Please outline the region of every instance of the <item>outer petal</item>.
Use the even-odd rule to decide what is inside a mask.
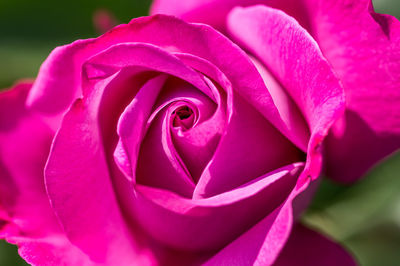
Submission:
[[[252,228],[215,255],[204,264],[207,265],[252,265],[271,265],[277,257],[285,242],[289,234],[292,224],[292,211],[289,204],[277,209]]]
[[[114,76],[113,76],[98,83],[95,92],[87,103],[78,99],[65,116],[61,126],[54,140],[46,167],[45,174],[46,187],[53,207],[71,242],[83,250],[92,260],[109,265],[128,265],[132,262],[144,265],[154,264],[152,255],[140,246],[133,232],[134,228],[129,228],[122,217],[110,177],[106,156],[104,152],[105,147],[101,138],[98,121],[99,104],[102,94],[102,87],[106,86],[112,81]]]
[[[168,191],[137,185],[131,204],[133,212],[145,230],[156,239],[183,250],[202,251],[216,251],[239,236],[253,225],[281,206],[286,200],[295,186],[303,164],[295,163],[269,173],[257,179],[231,191],[212,197],[204,199],[186,199]],[[197,234],[196,241],[193,241],[193,234]],[[240,219],[231,219],[234,217],[240,217]]]
[[[93,265],[86,255],[70,243],[58,223],[48,200],[44,185],[43,170],[54,133],[42,118],[25,107],[25,100],[32,83],[19,83],[12,90],[0,93],[0,237],[4,238],[11,243],[19,245],[19,254],[28,262],[35,265],[60,265],[68,263],[83,265]]]
[[[247,8],[235,8],[230,14],[228,20],[228,29],[239,42],[264,63],[281,83],[299,107],[307,121],[311,132],[311,138],[309,142],[306,171],[314,178],[318,177],[320,169],[321,157],[320,145],[332,124],[341,116],[344,110],[344,97],[343,90],[328,63],[323,56],[317,44],[312,38],[295,20],[279,10],[260,5]]]
[[[304,190],[308,188],[309,182],[301,184],[301,180],[288,197],[286,201],[277,208],[261,221],[228,245],[206,262],[206,265],[272,265],[275,261],[280,253],[288,238],[293,225],[293,211],[292,204],[294,199],[301,193],[308,193]]]
[[[328,140],[326,153],[328,161],[327,168],[328,174],[335,179],[346,182],[354,181],[361,176],[374,164],[400,147],[400,22],[392,16],[374,13],[371,0],[346,1],[324,0],[305,0],[309,10],[313,34],[318,42],[321,49],[343,83],[346,95],[346,105],[347,109],[345,118],[336,123]]]
[[[355,266],[357,264],[350,254],[337,244],[320,234],[299,224],[296,224],[286,244],[274,265],[279,266],[289,266],[293,265],[304,266],[316,265],[333,266],[339,265],[348,266]]]

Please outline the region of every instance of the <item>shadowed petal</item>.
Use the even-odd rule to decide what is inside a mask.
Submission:
[[[292,232],[286,244],[274,265],[277,266],[292,266],[290,265],[307,266],[317,265],[332,266],[340,265],[347,266],[356,266],[357,264],[350,254],[342,248],[342,247],[326,237],[300,224],[296,224],[293,228]]]
[[[279,10],[260,5],[247,8],[235,8],[230,14],[228,20],[228,27],[233,36],[237,40],[261,61],[265,64],[280,82],[297,105],[307,121],[311,132],[311,138],[308,146],[306,172],[314,179],[318,177],[321,167],[321,155],[320,144],[326,136],[331,126],[342,114],[344,110],[344,96],[343,89],[326,60],[319,49],[318,45],[308,33],[291,17]]]
[[[400,21],[391,16],[374,13],[371,0],[345,1],[338,1],[330,0],[326,1],[306,0],[309,9],[313,35],[319,44],[324,55],[333,67],[344,86],[346,97],[346,113],[344,118],[336,123],[328,139],[326,152],[328,176],[343,182],[352,182],[358,179],[372,166],[380,160],[400,148]]]

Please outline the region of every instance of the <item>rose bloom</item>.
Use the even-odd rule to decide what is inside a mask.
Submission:
[[[33,265],[355,265],[354,259],[336,244],[297,222],[300,213],[307,205],[316,187],[322,167],[332,177],[342,181],[354,181],[372,165],[399,147],[400,119],[397,110],[400,102],[399,77],[398,21],[389,16],[374,13],[369,1],[310,1],[246,1],[245,5],[265,3],[241,9],[242,1],[158,1],[153,4],[152,13],[167,13],[179,16],[185,20],[165,15],[136,18],[126,25],[120,25],[96,39],[82,40],[55,49],[43,64],[35,81],[20,82],[10,90],[0,93],[0,236],[19,246],[20,256]]]

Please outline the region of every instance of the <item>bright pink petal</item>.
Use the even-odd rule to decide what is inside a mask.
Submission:
[[[195,113],[190,117],[182,121],[181,124],[173,125],[171,129],[172,140],[176,149],[190,173],[193,180],[197,182],[206,165],[210,160],[214,153],[226,124],[225,110],[226,106],[219,100],[218,107],[217,104],[194,88],[186,91],[184,84],[174,86],[174,92],[175,101],[178,99],[177,106],[182,105],[190,108]],[[210,88],[212,88],[215,94],[220,93],[213,83],[205,77],[204,78],[208,83]],[[175,113],[175,120],[178,118]],[[182,123],[184,123],[189,124],[187,126]]]
[[[325,56],[333,67],[343,84],[346,95],[346,116],[334,126],[328,142],[326,153],[328,161],[327,168],[328,174],[337,180],[348,182],[354,181],[360,177],[373,165],[381,159],[400,148],[400,23],[395,17],[374,13],[371,0],[345,1],[322,1],[306,0],[309,9],[312,26],[312,32]]]
[[[136,181],[139,183],[154,187],[163,188],[191,198],[195,186],[194,173],[203,171],[201,161],[207,160],[207,155],[213,151],[213,146],[208,137],[212,137],[219,133],[212,132],[207,136],[203,136],[206,132],[213,131],[213,127],[203,127],[199,124],[203,122],[207,124],[210,120],[204,121],[215,108],[215,104],[205,95],[201,93],[201,91],[187,83],[181,81],[171,80],[166,83],[160,96],[162,100],[156,104],[157,108],[148,121],[148,127],[146,135],[143,139],[138,156],[138,163]],[[188,124],[188,129],[183,125],[174,124],[178,120],[176,112],[184,107],[187,107],[194,112],[192,124]],[[204,106],[209,106],[210,110]],[[203,133],[199,130],[204,129]]]
[[[206,197],[220,193],[245,183],[251,178],[257,177],[265,173],[289,163],[299,160],[297,151],[266,119],[270,119],[283,127],[281,117],[268,117],[270,111],[272,116],[277,110],[275,106],[268,106],[268,101],[272,99],[267,89],[259,82],[255,88],[246,90],[244,81],[235,76],[236,83],[239,87],[232,87],[237,89],[236,94],[243,94],[250,101],[257,101],[258,106],[263,112],[265,118],[238,95],[236,100],[230,108],[233,115],[231,126],[215,158],[206,171],[206,176],[200,179],[200,185],[197,186],[195,196]],[[200,79],[200,75],[183,64],[164,50],[149,44],[126,43],[115,45],[87,61],[85,65],[85,73],[90,79],[103,78],[123,68],[131,66],[138,66],[170,74],[187,81],[206,94],[210,94],[209,89],[205,88],[205,81]],[[156,158],[160,165],[173,165],[165,174],[169,173],[170,179],[164,178],[159,171],[164,168],[146,167],[139,167],[139,174],[145,177],[145,184],[157,183],[156,187],[174,188],[182,195],[189,195],[191,185],[186,174],[186,170],[181,168],[179,160],[174,160],[176,152],[168,153],[173,150],[171,141],[167,141],[166,134],[168,130],[160,124],[158,130],[150,129],[149,133],[162,132],[165,136],[152,143],[144,142],[145,148],[142,149],[144,154],[142,161],[149,162],[152,157]],[[196,68],[209,72],[228,87],[226,93],[232,98],[231,84],[226,81],[210,62],[204,59],[200,60],[196,57],[189,57],[179,53],[178,56],[190,63],[194,63]],[[227,46],[234,52],[238,52],[227,39],[218,40],[221,36],[210,36],[210,41],[217,40]],[[128,149],[126,154],[134,160],[135,149],[131,143],[125,145]],[[227,72],[233,80],[232,72],[237,71],[214,58]],[[243,64],[250,63],[245,55],[238,53],[237,59],[243,61]],[[249,74],[257,78],[256,68],[249,64]],[[236,168],[226,168],[225,166],[228,161],[235,164]],[[155,140],[160,134],[152,134],[147,140]],[[119,146],[117,152],[123,157]],[[221,177],[230,178],[229,183]],[[239,127],[242,134],[237,134]],[[171,47],[166,47],[170,50],[177,48]],[[201,51],[205,57],[210,56]],[[197,33],[193,28],[190,32]],[[268,136],[267,132],[272,132]],[[232,157],[227,157],[228,153]]]
[[[148,131],[146,136],[141,144],[141,150],[138,157],[138,165],[136,175],[136,179],[138,183],[154,187],[163,188],[185,196],[189,198],[192,196],[195,184],[177,152],[172,141],[170,126],[172,125],[171,116],[173,105],[172,108],[161,113],[159,115],[152,123]]]
[[[185,1],[185,5],[175,0],[155,0],[151,10],[152,14],[161,13],[175,15],[189,21],[207,23],[225,32],[226,17],[232,8],[239,6],[248,6],[258,4],[263,4],[283,11],[296,19],[315,39],[324,55],[332,66],[342,83],[346,94],[346,104],[347,110],[344,118],[335,125],[327,143],[327,170],[329,175],[337,180],[344,182],[352,182],[361,177],[367,170],[381,159],[397,150],[400,146],[399,134],[400,130],[400,120],[398,108],[400,99],[399,86],[399,46],[400,22],[392,16],[374,13],[371,0],[356,1],[314,0],[292,1],[293,0],[276,1],[264,0],[256,1],[233,0],[229,1],[217,0],[197,0]],[[234,28],[241,27],[239,22],[235,21]]]
[[[182,250],[203,251],[213,251],[229,243],[256,223],[278,208],[290,193],[304,164],[298,163],[281,168],[233,190],[216,196],[204,199],[187,199],[168,191],[137,185],[130,204],[133,212],[145,230],[157,240]],[[192,241],[195,234],[197,241]]]
[[[336,243],[320,234],[297,223],[293,228],[293,229],[288,241],[283,249],[274,265],[279,266],[292,266],[290,265],[307,266],[317,265],[332,266],[340,265],[347,266],[353,266],[358,265],[349,253],[346,251]]]
[[[117,130],[120,138],[114,157],[121,169],[128,177],[133,178],[133,169],[136,169],[136,165],[132,166],[132,162],[135,165],[137,161],[136,157],[139,151],[140,145],[145,133],[145,131],[147,120],[151,113],[151,110],[166,79],[166,75],[160,75],[148,81],[142,88],[135,97],[135,98],[125,109],[119,119]],[[129,148],[125,147],[129,144]]]
[[[88,102],[77,100],[65,116],[61,127],[56,136],[52,146],[45,172],[46,187],[53,207],[63,226],[69,239],[86,253],[93,260],[100,263],[125,265],[134,261],[146,265],[152,263],[152,256],[139,245],[135,236],[122,217],[110,177],[105,151],[107,143],[102,141],[98,122],[99,114],[103,110],[98,106],[101,101],[103,94],[102,88],[109,86],[113,89],[118,88],[112,83],[114,75],[98,83],[95,91]]]
[[[172,17],[159,15],[157,16],[136,18],[126,25],[120,25],[97,39],[81,40],[54,50],[42,66],[37,79],[29,96],[29,103],[37,110],[49,113],[65,112],[68,107],[78,96],[82,95],[81,87],[82,65],[91,57],[107,49],[116,44],[137,42],[155,45],[170,52],[190,54],[209,61],[225,74],[231,83],[233,88],[246,100],[252,103],[259,112],[300,148],[305,149],[306,143],[298,141],[297,131],[291,130],[292,126],[282,119],[260,75],[245,53],[228,39],[208,26],[189,24]],[[128,63],[123,60],[120,64]]]
[[[317,44],[307,32],[295,20],[279,10],[260,5],[247,8],[235,8],[230,14],[228,20],[228,27],[234,38],[250,51],[254,55],[262,61],[280,82],[295,102],[307,120],[311,133],[311,139],[309,143],[306,171],[313,178],[318,177],[321,165],[321,154],[320,145],[334,121],[340,117],[344,110],[344,97],[343,90],[328,63],[324,58]]]
[[[93,265],[89,258],[71,243],[66,237],[57,220],[51,207],[45,190],[43,172],[54,133],[42,118],[24,106],[26,97],[32,83],[20,83],[10,90],[0,93],[0,216],[0,237],[5,238],[8,242],[19,245],[19,254],[28,262],[35,265],[58,265],[71,263],[82,265]]]
[[[293,222],[293,214],[292,201],[301,193],[307,192],[305,190],[308,186],[308,182],[301,184],[301,180],[282,204],[262,220],[246,232],[232,242],[207,261],[205,265],[272,265],[279,255],[287,240],[291,231]]]
[[[269,172],[294,162],[301,161],[300,155],[300,151],[277,130],[259,113],[251,106],[237,95],[233,94],[233,104],[227,111],[230,115],[227,127],[213,156],[201,176],[195,190],[193,198],[204,198],[216,195],[230,190],[235,188]]]
[[[137,158],[139,150],[138,144],[141,144],[141,153],[138,164],[138,181],[158,187],[168,188],[190,197],[194,188],[194,184],[177,158],[170,134],[170,121],[161,118],[155,119],[154,125],[149,128],[146,137],[144,129],[150,116],[149,112],[154,104],[163,84],[155,85],[150,81],[143,86],[122,115],[118,130],[121,140],[117,150],[117,161],[121,165],[131,162],[131,170],[125,170],[132,177],[136,169]],[[157,71],[175,76],[192,84],[199,93],[203,92],[210,95],[211,93],[205,82],[197,72],[185,65],[178,59],[165,51],[153,45],[136,43],[127,43],[113,46],[87,61],[85,65],[85,72],[89,79],[94,80],[99,76],[104,77],[122,69],[132,67],[141,67],[143,71]],[[149,161],[157,162],[159,166],[155,168]],[[150,108],[146,115],[143,104]],[[185,94],[181,93],[181,99],[187,99]],[[133,112],[141,117],[139,121]],[[133,130],[133,127],[143,132]]]
[[[257,59],[250,55],[249,56],[252,61],[257,68],[264,81],[265,85],[270,93],[276,107],[289,132],[294,132],[291,134],[286,134],[291,141],[299,147],[302,151],[306,152],[308,142],[310,138],[310,133],[309,128],[303,114],[300,112],[299,108],[293,100],[286,90],[282,85],[266,67]]]

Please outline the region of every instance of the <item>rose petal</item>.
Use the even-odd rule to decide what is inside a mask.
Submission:
[[[167,189],[190,198],[192,197],[193,191],[195,186],[196,172],[201,172],[205,164],[213,152],[215,146],[213,140],[218,139],[218,131],[210,132],[214,129],[210,123],[216,119],[211,119],[204,121],[204,114],[210,112],[203,105],[211,106],[211,111],[215,108],[215,104],[205,95],[195,88],[186,83],[174,81],[166,83],[163,90],[162,100],[157,109],[149,120],[149,128],[141,143],[140,150],[138,157],[136,177],[138,183],[150,186]],[[182,106],[188,106],[198,114],[195,122],[193,126],[184,132],[179,128],[173,126],[174,112]],[[224,119],[221,124],[224,125]]]
[[[341,116],[344,110],[344,97],[343,90],[328,63],[324,58],[317,44],[307,32],[293,18],[278,10],[264,6],[256,6],[247,8],[235,8],[230,14],[228,20],[228,27],[233,36],[254,55],[261,60],[281,83],[297,104],[308,122],[311,132],[311,139],[308,147],[306,172],[313,178],[317,178],[321,168],[321,154],[319,147],[333,122]]]
[[[198,73],[186,66],[177,58],[155,46],[147,44],[133,43],[126,43],[113,46],[87,61],[85,65],[85,73],[89,80],[95,80],[99,77],[104,78],[122,69],[130,67],[142,67],[148,71],[158,71],[173,75],[192,84],[199,90],[212,97],[212,92]],[[137,131],[132,130],[132,125],[141,126],[136,123],[131,123],[131,120],[126,120],[127,116],[123,115],[123,119],[119,127],[119,133],[121,138],[121,142],[118,146],[117,151],[118,156],[117,160],[121,165],[125,165],[129,162],[131,162],[132,171],[127,170],[127,175],[132,175],[135,170],[138,150],[138,144],[141,137]],[[157,183],[157,187],[173,187],[185,195],[191,195],[194,188],[194,183],[189,183],[190,179],[181,168],[179,163],[176,162],[174,167],[163,173],[170,173],[169,179],[159,173],[147,173],[140,176],[146,176],[146,184],[151,183]],[[165,133],[162,135],[158,134],[156,129],[150,128],[149,133],[153,135],[144,140],[156,140],[156,136],[163,136],[163,143],[170,148],[166,149],[161,145],[152,145],[161,143],[159,140],[152,144],[147,142],[142,143],[145,161],[148,163],[150,158],[157,156],[161,156],[155,161],[161,165],[170,166],[176,156],[168,153],[173,150],[171,138],[166,135],[169,131],[166,131],[164,125],[162,131],[159,124],[158,131]],[[156,168],[152,167],[140,167],[140,173],[146,170],[157,171],[165,169],[161,167]],[[147,87],[142,89],[145,96],[148,89]],[[84,93],[90,95],[91,89]],[[112,126],[107,126],[109,132]],[[139,100],[134,99],[134,104]],[[128,119],[135,119],[134,115],[133,117]],[[132,141],[133,137],[137,141]],[[124,156],[128,156],[125,161]],[[168,121],[168,130],[170,125]],[[126,149],[124,153],[122,148]]]
[[[303,266],[317,265],[334,266],[338,265],[349,266],[353,266],[358,265],[348,252],[331,240],[316,232],[300,224],[296,224],[293,229],[288,241],[283,249],[274,265],[279,266],[285,266],[296,265]]]
[[[400,22],[392,16],[374,13],[371,1],[367,0],[357,1],[319,1],[307,0],[312,26],[312,31],[324,54],[342,82],[346,93],[346,118],[335,124],[327,143],[327,170],[329,175],[339,181],[350,182],[357,180],[373,165],[386,156],[400,148],[400,74]]]
[[[172,123],[171,118],[171,110],[166,110],[159,115],[152,124],[147,133],[141,145],[141,149],[138,157],[136,177],[138,183],[142,184],[170,190],[189,198],[192,196],[195,184],[182,160],[178,154],[172,142],[170,127]]]
[[[80,40],[68,45],[55,49],[41,67],[37,79],[29,96],[29,103],[37,110],[49,113],[64,112],[73,101],[81,94],[81,87],[82,65],[92,56],[118,43],[131,42],[138,42],[151,44],[170,51],[191,54],[212,62],[216,66],[225,74],[232,84],[233,89],[237,90],[246,100],[252,102],[259,111],[288,138],[296,140],[295,132],[291,131],[292,126],[283,121],[259,74],[244,52],[225,37],[207,25],[197,25],[189,24],[175,18],[161,15],[138,18],[125,25],[121,25],[96,39]],[[305,147],[307,143],[295,143],[301,148]],[[54,99],[57,98],[61,98],[55,104]]]
[[[91,260],[67,239],[52,210],[45,190],[43,174],[43,170],[54,133],[44,119],[25,107],[25,100],[32,83],[18,83],[13,89],[0,93],[0,216],[0,237],[5,239],[9,242],[18,245],[20,255],[29,263],[36,265],[58,265],[70,263],[82,265],[95,265]]]
[[[231,109],[227,111],[230,115],[227,126],[222,137],[215,153],[207,166],[201,176],[194,192],[193,198],[204,198],[216,195],[235,188],[257,177],[286,165],[297,161],[301,161],[300,152],[297,148],[274,128],[263,116],[237,95],[233,94],[233,103]]]
[[[257,59],[250,55],[249,55],[252,61],[257,68],[264,81],[265,85],[268,89],[281,117],[287,126],[287,130],[295,133],[288,135],[289,135],[292,142],[305,152],[307,151],[307,143],[310,138],[310,134],[308,126],[303,115],[296,104],[285,89],[280,83],[266,67]]]
[[[196,188],[195,196],[205,197],[217,194],[243,184],[255,176],[259,176],[274,169],[298,160],[298,153],[264,118],[250,107],[243,108],[248,105],[243,101],[232,104],[239,110],[231,110],[234,114],[238,113],[241,117],[235,115],[233,120],[232,127],[240,127],[243,135],[243,130],[248,130],[247,139],[245,142],[242,135],[236,135],[237,129],[230,129],[219,154],[206,172],[207,177],[201,178]],[[100,74],[104,77],[106,72],[112,73],[129,65],[146,67],[150,69],[172,74],[191,83],[201,90],[207,92],[204,81],[200,81],[198,73],[191,73],[188,68],[183,65],[170,55],[158,48],[147,44],[126,43],[124,44],[116,45],[90,59],[86,64],[87,68],[86,73],[92,79]],[[163,177],[160,173],[154,172],[164,168],[140,168],[140,170],[148,169],[152,172],[142,176],[151,176],[154,182],[156,177],[158,186],[178,189],[184,195],[190,195],[190,185],[184,169],[175,172],[176,169],[182,169],[178,160],[170,172],[170,177],[183,177],[176,180],[187,180],[179,184]],[[150,148],[152,144],[143,149],[146,155],[144,161],[149,162],[150,158],[164,154],[163,150],[172,151],[172,143],[163,142],[168,148],[168,150],[159,145],[159,149]],[[233,160],[238,167],[233,168],[227,173],[226,162]],[[172,162],[171,159],[177,157],[172,154],[163,158],[171,158],[166,161]],[[230,181],[226,182],[223,176],[230,177]],[[250,123],[246,126],[240,125],[245,121]],[[267,91],[264,97],[270,97]],[[227,154],[234,156],[227,159]],[[275,132],[268,135],[264,132]],[[159,128],[160,132],[168,133]],[[157,162],[165,161],[160,158]],[[158,140],[154,143],[163,143]],[[252,163],[250,168],[247,163]],[[252,170],[257,169],[257,174]],[[157,130],[149,130],[154,133]],[[255,154],[249,156],[250,152]],[[249,144],[252,139],[252,145]]]
[[[105,147],[101,139],[98,121],[100,100],[103,95],[101,90],[113,81],[114,76],[97,83],[97,88],[91,96],[90,101],[86,102],[78,99],[65,116],[61,126],[54,140],[45,171],[46,186],[52,205],[64,228],[69,239],[86,253],[96,262],[111,264],[127,264],[133,260],[147,264],[151,263],[152,255],[143,249],[131,233],[134,228],[128,228],[122,217],[111,182],[106,158],[104,152]]]
[[[173,86],[177,93],[173,96],[181,95],[181,97],[176,99],[182,99],[182,104],[189,103],[193,103],[193,110],[198,110],[198,117],[195,118],[192,114],[193,119],[196,119],[189,128],[175,127],[174,125],[171,129],[172,139],[175,147],[191,175],[196,184],[206,165],[214,153],[226,124],[225,104],[221,103],[220,99],[217,107],[215,107],[215,103],[208,98],[197,90],[190,91],[186,96],[181,93],[185,91],[183,86]],[[215,93],[219,95],[219,91],[210,80],[205,77],[204,78],[209,86]]]
[[[293,219],[292,201],[307,188],[308,182],[301,184],[298,182],[296,186],[283,203],[266,217],[246,232],[242,234],[205,263],[205,265],[269,265],[273,264],[276,259],[279,255],[289,236],[292,227]]]
[[[258,221],[262,219],[280,205],[287,197],[294,186],[303,165],[302,163],[296,163],[282,168],[267,174],[234,190],[206,199],[186,199],[169,191],[136,185],[136,193],[132,194],[130,203],[132,212],[146,231],[157,240],[183,250],[202,251],[211,251],[219,248],[228,243]],[[193,241],[193,235],[196,235],[196,241]],[[231,219],[236,216],[241,219]]]
[[[321,50],[342,82],[346,95],[346,105],[347,109],[345,118],[335,124],[334,129],[328,139],[327,148],[327,170],[329,175],[337,180],[344,182],[351,182],[357,180],[374,164],[400,147],[399,133],[400,129],[398,111],[398,104],[400,97],[398,90],[399,85],[399,61],[398,45],[400,22],[392,16],[375,13],[371,0],[353,1],[327,1],[313,0],[293,1],[289,0],[281,1],[256,0],[252,1],[195,0],[185,1],[184,6],[181,1],[171,0],[158,0],[153,2],[151,14],[161,13],[175,15],[189,21],[206,23],[224,31],[226,17],[230,10],[236,6],[248,6],[258,4],[262,4],[282,10],[297,20],[302,26],[308,30],[317,41]],[[235,27],[241,23],[235,22]]]
[[[125,109],[119,119],[117,131],[120,137],[119,142],[114,157],[119,165],[128,177],[133,178],[133,169],[136,169],[136,165],[131,164],[136,164],[137,160],[133,159],[131,153],[136,155],[139,151],[140,145],[145,133],[146,124],[154,104],[163,85],[167,77],[166,75],[160,75],[150,80],[149,79],[137,94],[134,99]],[[129,148],[124,146],[129,144]]]
[[[292,224],[292,212],[289,205],[285,205],[277,209],[253,227],[223,249],[205,263],[204,265],[257,265],[271,265],[278,255],[289,235]]]

